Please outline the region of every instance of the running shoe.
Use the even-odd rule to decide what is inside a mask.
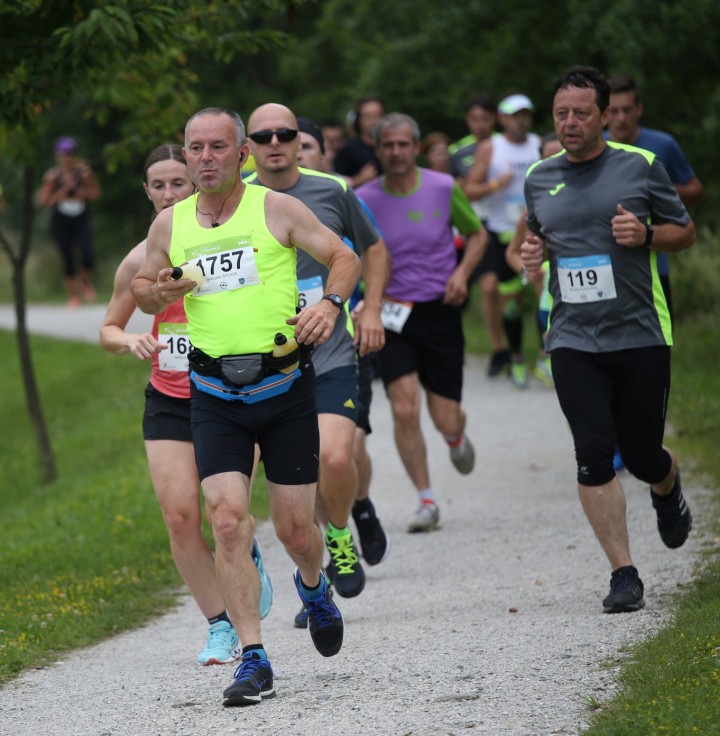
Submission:
[[[236,651],[238,644],[238,637],[232,625],[226,621],[219,621],[209,626],[207,643],[204,649],[198,656],[198,663],[204,666],[220,664],[226,664],[234,661],[237,657]]]
[[[663,542],[667,547],[673,549],[681,547],[687,539],[692,528],[692,515],[683,495],[680,478],[680,474],[678,469],[673,487],[668,496],[660,496],[651,491],[652,506],[656,510],[658,531]]]
[[[308,613],[308,622],[311,638],[318,652],[325,657],[333,656],[339,652],[343,641],[344,623],[340,612],[334,602],[324,575],[320,575],[321,594],[317,599],[311,599],[307,598],[302,588],[299,570],[295,569],[294,580],[298,594]]]
[[[300,611],[296,615],[294,619],[294,627],[297,628],[303,629],[307,628],[308,618],[308,613],[307,608],[303,605]]]
[[[345,533],[331,539],[326,532],[325,544],[330,554],[330,562],[326,568],[328,577],[339,595],[346,598],[355,597],[361,593],[365,585],[365,574],[356,551],[350,530],[346,528]]]
[[[614,452],[613,459],[613,468],[616,473],[624,470],[625,466],[624,461],[620,452],[616,447]]]
[[[549,357],[544,357],[537,360],[534,371],[535,377],[548,388],[554,388],[554,380],[552,374],[551,362]]]
[[[450,458],[455,468],[462,474],[469,474],[474,469],[475,461],[475,452],[474,447],[464,432],[461,442],[457,447],[449,446]]]
[[[381,524],[374,503],[368,498],[361,501],[356,501],[353,506],[352,514],[357,530],[363,558],[368,565],[377,565],[385,559],[390,549],[390,541]]]
[[[641,609],[646,605],[643,597],[644,587],[637,570],[634,566],[624,566],[612,572],[610,586],[610,592],[603,602],[604,613],[634,612]]]
[[[518,362],[512,362],[510,365],[510,374],[509,372],[510,379],[514,386],[519,389],[527,389],[529,382],[528,377],[528,373],[526,365],[523,361]]]
[[[439,508],[434,502],[421,502],[414,514],[412,519],[407,528],[408,533],[426,532],[436,529],[439,524]]]
[[[257,653],[250,651],[242,656],[242,659],[233,676],[234,682],[223,692],[223,706],[241,706],[257,704],[264,699],[272,698],[276,695],[273,684],[273,672],[269,661],[262,659]]]
[[[307,628],[308,616],[308,612],[304,605],[303,605],[300,611],[296,615],[294,619],[294,627],[303,629]],[[325,571],[326,579],[328,583],[328,591],[330,596],[332,596],[332,586],[331,582],[327,577],[327,571]]]
[[[252,554],[253,560],[258,571],[260,583],[259,613],[262,620],[269,614],[271,609],[273,600],[273,589],[271,580],[264,566],[259,543],[255,537],[253,543]]]
[[[507,368],[510,362],[510,356],[509,351],[502,349],[494,352],[491,356],[487,371],[488,377],[495,377],[501,375]]]

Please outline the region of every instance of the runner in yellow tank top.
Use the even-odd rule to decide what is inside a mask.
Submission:
[[[224,355],[243,360],[251,353],[263,354],[273,344],[274,332],[287,330],[303,345],[320,344],[331,334],[338,312],[335,299],[347,300],[361,272],[358,258],[298,200],[272,191],[251,200],[239,174],[248,153],[244,124],[236,112],[210,107],[193,115],[186,125],[184,155],[199,193],[194,212],[179,209],[177,233],[173,208],[161,212],[148,233],[146,261],[133,282],[133,293],[142,310],[153,314],[185,296],[191,342],[205,355],[205,362],[224,373],[226,362],[214,360]],[[341,648],[344,628],[341,614],[330,597],[321,570],[323,546],[321,532],[313,521],[319,446],[312,365],[306,350],[302,353],[299,368],[290,375],[290,386],[283,392],[250,404],[245,397],[248,387],[193,373],[191,392],[193,436],[202,488],[212,514],[213,533],[216,541],[216,572],[243,649],[242,659],[224,696],[224,705],[249,705],[274,696],[273,673],[262,643],[258,611],[259,579],[248,551],[253,543],[248,491],[256,441],[263,456],[276,533],[298,568],[294,577],[299,596],[308,609],[310,634],[321,655],[334,656]],[[301,247],[330,270],[326,298],[296,314],[294,248]],[[199,281],[173,278],[173,265],[189,254],[205,268]],[[217,393],[205,392],[210,380],[217,381]],[[224,267],[226,279],[216,278]],[[249,204],[255,209],[245,218]],[[226,349],[244,351],[225,354]]]

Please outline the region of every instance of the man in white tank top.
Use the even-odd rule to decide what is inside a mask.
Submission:
[[[524,94],[512,94],[502,100],[498,106],[498,118],[503,132],[479,143],[474,164],[463,187],[470,200],[484,198],[488,209],[487,228],[490,240],[484,257],[473,276],[479,279],[481,294],[481,309],[491,342],[493,351],[488,371],[489,376],[497,376],[509,368],[510,378],[519,389],[528,385],[527,370],[522,357],[522,284],[520,278],[508,265],[505,259],[505,250],[522,216],[525,204],[523,190],[526,170],[539,159],[540,138],[531,131],[533,104]]]

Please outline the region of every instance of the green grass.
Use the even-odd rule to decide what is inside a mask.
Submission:
[[[43,485],[33,433],[27,416],[14,335],[0,331],[0,373],[3,377],[3,399],[0,405],[0,422],[4,429],[0,452],[4,491],[0,496],[2,539],[0,543],[0,683],[24,669],[53,659],[65,650],[90,643],[142,623],[174,606],[181,583],[171,557],[165,528],[149,479],[141,431],[144,389],[149,367],[129,357],[117,358],[94,346],[39,338],[31,340],[37,378],[57,460],[59,479]],[[256,486],[252,511],[260,518],[267,516],[267,497],[262,476]]]

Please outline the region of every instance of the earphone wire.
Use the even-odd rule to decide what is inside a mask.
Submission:
[[[238,173],[236,171],[235,181],[233,187],[223,201],[217,216],[215,216],[210,212],[205,212],[199,209],[198,205],[199,201],[200,192],[197,192],[196,201],[196,213],[211,218],[211,227],[216,228],[221,224],[217,221],[221,215],[226,202],[233,193],[234,193],[237,182]]]

